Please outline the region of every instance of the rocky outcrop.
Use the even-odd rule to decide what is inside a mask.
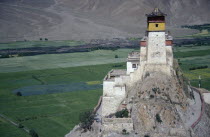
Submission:
[[[160,73],[154,73],[146,78],[141,82],[136,83],[131,92],[136,92],[137,96],[133,100],[132,113],[131,113],[134,123],[134,127],[136,132],[142,136],[146,135],[155,136],[190,136],[190,132],[186,129],[181,117],[179,113],[186,113],[187,99],[184,93],[182,87],[178,83],[177,78],[172,78]]]

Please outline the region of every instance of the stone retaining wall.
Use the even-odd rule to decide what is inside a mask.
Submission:
[[[104,132],[113,132],[113,131],[118,133],[122,133],[122,132],[125,128],[126,132],[132,132],[133,130],[133,122],[131,118],[104,118],[103,117],[102,122],[103,127],[102,127]]]

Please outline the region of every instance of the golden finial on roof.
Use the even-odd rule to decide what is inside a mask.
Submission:
[[[159,9],[157,8],[155,8],[154,11],[156,13],[158,13]]]
[[[167,15],[162,12],[161,11],[159,8],[155,8],[152,13],[148,14],[145,15],[148,16],[165,16]]]

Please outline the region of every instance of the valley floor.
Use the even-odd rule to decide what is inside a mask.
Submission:
[[[120,69],[125,67],[126,58],[128,53],[135,49],[119,49],[114,51],[110,50],[97,50],[90,52],[58,54],[49,54],[33,56],[16,57],[8,58],[1,58],[0,61],[1,66],[0,69],[0,113],[30,129],[34,129],[40,136],[45,137],[51,136],[52,137],[58,137],[63,136],[69,132],[73,127],[79,123],[79,114],[88,109],[92,109],[97,103],[98,99],[102,94],[102,87],[101,89],[102,80],[107,73],[109,71],[114,68]],[[197,68],[200,66],[206,66],[210,67],[210,57],[209,53],[210,47],[209,45],[198,46],[188,45],[178,47],[174,47],[175,58],[177,58],[185,76],[191,81],[192,86],[198,87],[199,75],[202,77],[201,83],[203,88],[210,89],[210,68],[206,68],[191,70],[188,69],[193,68]],[[54,94],[47,94],[47,92],[41,95],[25,96],[18,96],[13,93],[14,90],[21,89],[25,89],[27,94],[31,93],[25,87],[41,86],[46,87],[51,85],[60,84],[70,85],[76,83],[71,89],[75,89],[79,84],[83,83],[85,89],[66,92],[58,91],[56,87]],[[7,137],[15,136],[19,137],[30,136],[23,131],[23,130],[12,125],[0,117],[0,137]],[[87,89],[93,85],[94,89]],[[194,116],[197,118],[197,112]],[[196,111],[200,109],[194,108]]]

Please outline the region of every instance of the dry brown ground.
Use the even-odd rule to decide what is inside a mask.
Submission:
[[[97,39],[121,37],[139,37],[144,35],[146,24],[146,19],[145,14],[151,12],[154,7],[159,7],[164,12],[168,14],[167,21],[170,30],[172,31],[174,36],[187,34],[192,32],[188,30],[180,28],[180,25],[187,24],[197,24],[208,23],[210,20],[210,16],[209,11],[210,1],[206,0],[187,0],[183,1],[179,0],[128,0],[130,1],[122,0],[50,0],[11,0],[0,0],[0,41],[10,41],[28,39],[38,40],[41,37],[46,37],[50,39],[80,39],[84,40],[89,39]]]

